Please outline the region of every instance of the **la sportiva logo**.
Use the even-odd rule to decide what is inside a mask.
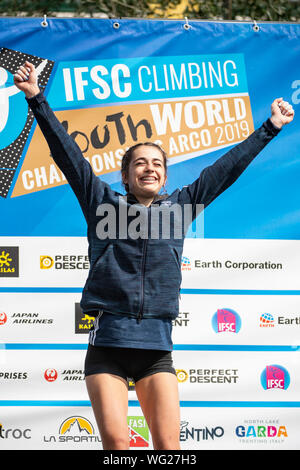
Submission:
[[[233,333],[239,333],[241,326],[241,319],[237,312],[231,309],[224,308],[222,309],[218,309],[214,315],[212,319],[212,327],[216,333],[228,332]]]
[[[266,366],[261,375],[261,384],[265,390],[274,389],[280,389],[285,390],[289,387],[290,383],[290,376],[287,370],[283,366],[274,364],[272,365]]]
[[[101,440],[99,436],[95,434],[94,428],[91,422],[87,418],[80,416],[76,415],[66,418],[61,424],[59,428],[59,433],[54,435],[48,435],[43,437],[44,442],[61,442],[65,443],[74,442],[78,443],[95,442],[100,442]]]

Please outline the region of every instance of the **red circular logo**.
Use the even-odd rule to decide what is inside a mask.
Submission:
[[[46,370],[44,374],[45,379],[49,382],[52,382],[56,380],[58,376],[57,370],[53,369],[50,368]]]
[[[1,325],[5,324],[7,320],[7,316],[4,312],[0,312],[0,325]]]

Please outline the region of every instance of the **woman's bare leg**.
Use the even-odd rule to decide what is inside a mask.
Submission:
[[[92,407],[101,437],[104,450],[129,450],[129,434],[127,422],[128,404],[128,386],[126,380],[118,376],[106,373],[88,375],[85,380]]]
[[[180,449],[180,443],[179,439],[180,433],[180,409],[177,377],[174,374],[166,372],[160,372],[146,377],[136,382],[135,386],[137,395],[145,418],[148,424],[152,437],[153,445],[155,450],[176,450]]]

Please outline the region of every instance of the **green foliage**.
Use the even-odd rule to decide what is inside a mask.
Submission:
[[[15,16],[22,13],[28,16],[37,16],[45,14],[49,16],[54,16],[59,12],[71,12],[76,16],[85,15],[93,17],[102,14],[112,17],[127,17],[141,18],[148,17],[161,18],[170,16],[170,5],[174,9],[175,13],[171,18],[182,18],[186,16],[191,19],[212,19],[219,20],[226,19],[241,20],[254,19],[258,21],[299,21],[300,15],[300,0],[189,0],[186,7],[176,14],[176,6],[186,4],[187,0],[172,0],[172,3],[168,0],[65,0],[0,0],[0,15]]]

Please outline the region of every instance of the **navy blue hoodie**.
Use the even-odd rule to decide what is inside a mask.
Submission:
[[[185,228],[182,228],[182,237],[178,236],[176,229],[180,221],[176,219],[180,211],[174,217],[170,216],[170,237],[163,238],[160,224],[159,235],[150,233],[152,216],[164,207],[170,210],[174,207],[181,209],[183,214],[186,207],[190,208],[194,220],[202,207],[206,207],[238,178],[254,158],[279,131],[269,119],[245,140],[233,148],[213,164],[204,169],[195,181],[181,189],[177,189],[169,195],[157,196],[149,207],[140,205],[133,194],[123,195],[111,189],[109,185],[95,175],[88,161],[84,158],[80,149],[55,116],[42,92],[27,100],[47,141],[54,161],[64,174],[79,202],[86,220],[88,228],[90,271],[82,293],[81,306],[83,312],[91,312],[101,310],[114,314],[123,314],[127,316],[139,318],[175,318],[179,312],[179,296],[181,281],[181,259],[183,248]],[[142,236],[136,238],[127,232],[127,236],[121,237],[119,230],[125,228],[118,225],[120,210],[127,214],[127,229],[134,218],[130,213],[134,207],[143,218],[149,222]],[[98,235],[105,216],[103,207],[114,207],[117,222],[115,238],[105,238]]]

